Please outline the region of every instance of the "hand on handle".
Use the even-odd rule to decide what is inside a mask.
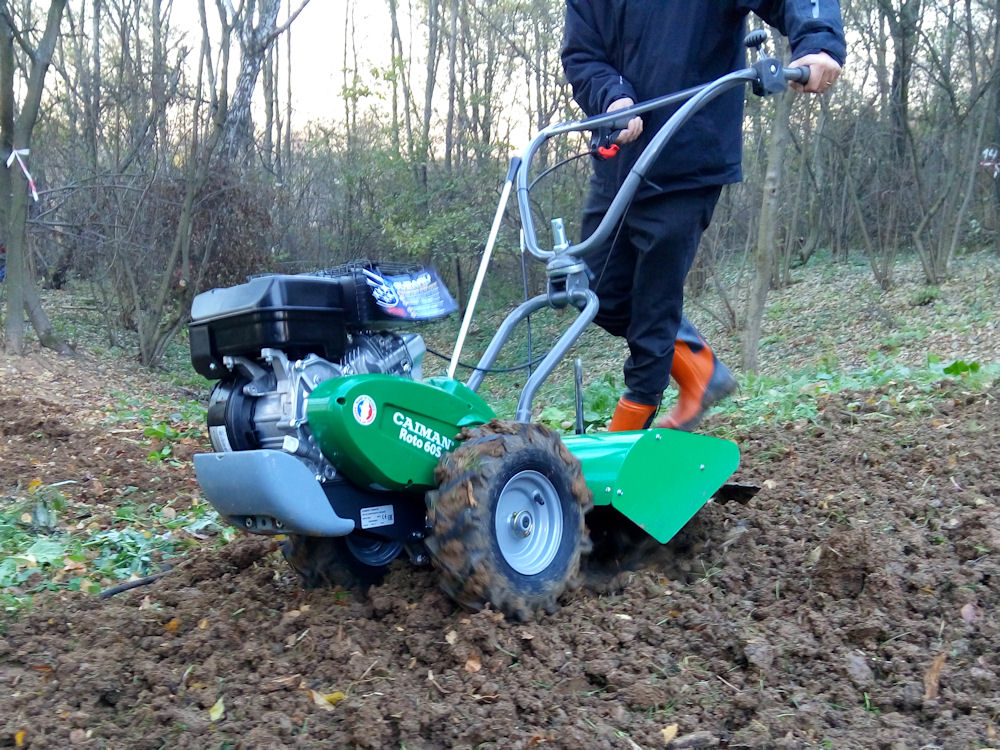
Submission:
[[[790,82],[791,86],[799,92],[821,94],[825,93],[839,77],[841,72],[841,65],[825,52],[802,56],[790,62],[789,67],[808,66],[809,72],[808,82]]]
[[[620,145],[632,142],[637,139],[643,130],[643,122],[640,116],[636,116],[630,119],[626,127],[620,131],[614,141]],[[634,105],[635,103],[631,98],[625,97],[612,102],[607,109],[609,113],[625,109]]]

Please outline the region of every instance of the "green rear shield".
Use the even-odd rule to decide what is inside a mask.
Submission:
[[[565,436],[564,441],[569,450],[581,461],[584,477],[593,494],[595,505],[611,505],[661,543],[667,543],[730,477],[739,465],[739,450],[735,443],[713,437],[672,430],[652,429],[641,431]]]

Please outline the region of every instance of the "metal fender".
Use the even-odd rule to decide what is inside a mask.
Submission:
[[[661,543],[666,543],[677,533],[729,478],[739,465],[739,449],[733,442],[704,435],[664,429],[566,436],[563,443],[581,462],[585,479],[593,494],[595,505],[611,505]]]
[[[307,408],[308,425],[321,450],[336,468],[361,487],[390,490],[430,488],[434,486],[434,470],[441,456],[456,447],[456,438],[462,427],[486,423],[496,415],[483,399],[462,383],[448,378],[432,378],[422,381],[384,374],[364,374],[328,379],[311,392]]]

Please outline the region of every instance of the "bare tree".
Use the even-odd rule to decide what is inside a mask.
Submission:
[[[34,48],[25,31],[16,22],[8,0],[0,0],[0,142],[4,155],[30,150],[33,132],[38,116],[46,76],[55,48],[66,0],[51,0],[42,37]],[[7,352],[18,354],[24,353],[24,312],[26,312],[42,344],[63,353],[70,353],[71,349],[55,332],[44,310],[26,259],[25,231],[28,214],[28,182],[16,158],[3,172],[0,182],[0,224],[7,249],[7,278],[8,294],[5,330]],[[15,77],[15,42],[30,61],[24,99],[17,113],[14,85]]]

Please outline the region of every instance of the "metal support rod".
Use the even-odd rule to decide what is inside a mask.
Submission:
[[[518,422],[531,422],[531,406],[534,396],[541,385],[554,370],[557,365],[595,317],[598,311],[599,303],[597,295],[589,289],[569,293],[571,302],[578,307],[582,306],[581,312],[573,323],[560,337],[539,365],[537,370],[530,376],[523,389],[519,400],[515,417]]]
[[[473,287],[468,301],[465,315],[462,322],[451,361],[447,373],[448,378],[454,378],[455,373],[464,343],[493,249],[495,245],[500,226],[513,184],[514,177],[521,162],[520,157],[512,157],[506,180],[502,190],[500,199]]]

